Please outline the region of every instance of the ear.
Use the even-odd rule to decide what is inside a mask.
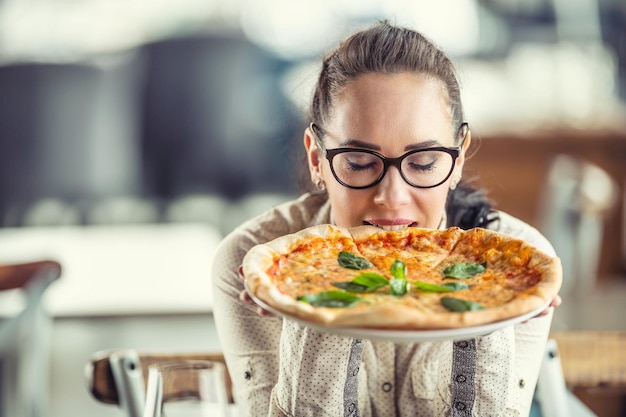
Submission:
[[[314,184],[320,180],[322,176],[321,172],[322,168],[322,163],[321,150],[319,149],[311,131],[310,132],[310,128],[306,128],[304,134],[303,140],[305,149],[307,154],[307,158],[311,180]]]
[[[461,178],[463,169],[467,154],[471,144],[472,139],[471,136],[471,130],[467,132],[465,140],[463,144],[463,147],[459,156],[457,159],[455,167],[455,175]]]

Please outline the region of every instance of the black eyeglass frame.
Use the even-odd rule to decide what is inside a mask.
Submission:
[[[325,157],[328,161],[334,178],[343,186],[352,189],[364,189],[372,187],[378,184],[384,177],[389,167],[393,166],[397,168],[401,176],[406,183],[413,187],[423,189],[433,188],[442,184],[448,180],[452,174],[456,165],[456,161],[460,155],[469,130],[469,124],[465,122],[458,128],[457,137],[463,134],[463,138],[458,147],[434,147],[412,150],[396,158],[389,158],[375,151],[367,149],[342,147],[339,148],[327,149],[322,142],[316,130],[323,131],[314,123],[310,123],[309,127],[314,137],[319,148],[322,150]],[[439,151],[447,153],[452,157],[453,161],[449,172],[442,181],[436,184],[428,186],[422,186],[414,184],[406,178],[401,168],[402,161],[409,156],[421,152],[430,152],[433,151]],[[362,152],[374,155],[383,160],[383,170],[374,182],[365,186],[354,186],[347,184],[338,177],[334,169],[332,161],[336,155],[349,152]]]

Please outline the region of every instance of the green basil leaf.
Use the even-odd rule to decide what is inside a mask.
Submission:
[[[338,254],[338,261],[339,265],[345,268],[357,270],[372,268],[373,264],[366,259],[352,253],[343,251]]]
[[[353,283],[365,286],[370,290],[374,290],[382,287],[389,284],[389,280],[385,277],[379,274],[371,272],[364,272],[355,277],[352,281]]]
[[[459,312],[472,311],[484,309],[484,307],[479,304],[472,301],[451,297],[442,297],[440,301],[442,305],[451,311],[455,312]]]
[[[389,284],[389,281],[383,276],[379,274],[371,272],[364,272],[357,276],[351,282],[336,282],[332,284],[336,287],[346,291],[359,293],[366,292],[370,292]]]
[[[297,297],[297,300],[305,302],[317,307],[343,308],[352,306],[361,299],[357,296],[348,292],[331,290],[314,294],[310,294]]]
[[[401,296],[405,295],[408,291],[408,283],[405,279],[393,277],[389,282],[390,286],[390,291],[391,295],[397,296]]]
[[[463,282],[450,282],[442,284],[443,287],[447,287],[448,288],[452,291],[459,291],[467,289],[471,288],[470,287],[469,285]]]
[[[431,292],[452,292],[462,290],[470,288],[467,284],[460,282],[452,282],[439,285],[425,282],[421,282],[412,282],[412,285],[419,289],[419,290]]]
[[[391,275],[396,278],[403,279],[406,277],[407,269],[405,263],[397,259],[391,264],[390,269]]]
[[[370,291],[370,290],[367,286],[354,283],[355,282],[334,282],[331,284],[335,287],[342,289],[342,290],[354,293],[364,293]]]
[[[472,262],[462,262],[446,267],[443,271],[444,277],[448,278],[465,279],[470,278],[485,271],[485,264],[480,264]]]

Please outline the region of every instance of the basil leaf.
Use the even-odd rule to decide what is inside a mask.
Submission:
[[[331,290],[314,294],[310,294],[297,297],[297,300],[305,302],[317,307],[321,307],[340,308],[349,307],[357,303],[361,299],[357,296],[348,292]]]
[[[449,278],[465,279],[470,278],[485,271],[485,264],[480,264],[473,262],[462,262],[446,267],[443,271],[444,277]]]
[[[345,268],[357,270],[372,268],[373,264],[366,259],[352,253],[344,251],[339,253],[338,260],[339,265]]]
[[[405,295],[408,291],[408,283],[405,279],[393,277],[389,282],[390,286],[390,291],[391,295],[397,296],[401,296]]]
[[[342,290],[354,293],[362,293],[370,291],[370,290],[367,286],[354,283],[355,282],[334,282],[331,284],[335,287],[342,289]]]
[[[377,289],[389,284],[389,280],[383,276],[379,274],[371,272],[364,272],[355,277],[352,281],[353,283],[361,285],[368,287],[368,289],[373,290]]]
[[[365,272],[355,277],[351,282],[337,282],[333,283],[334,286],[350,292],[370,292],[389,284],[389,281],[384,276],[371,272]]]
[[[454,312],[460,312],[481,310],[485,308],[479,304],[472,301],[451,297],[442,297],[440,301],[443,306],[450,310]]]
[[[391,264],[390,269],[391,275],[396,278],[404,279],[406,277],[407,269],[405,263],[397,259]]]
[[[424,282],[417,282],[412,282],[412,285],[423,291],[434,292],[451,292],[463,290],[470,288],[467,284],[460,282],[451,282],[440,285]]]
[[[459,291],[463,290],[468,289],[471,287],[467,284],[462,282],[448,282],[441,285],[444,287],[450,288],[451,291]]]

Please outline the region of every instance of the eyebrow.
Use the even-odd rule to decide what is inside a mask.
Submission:
[[[439,141],[433,140],[429,140],[415,144],[412,144],[405,147],[405,151],[409,151],[417,149],[422,149],[435,147],[439,147],[443,146]]]
[[[355,147],[372,150],[380,151],[382,147],[370,143],[355,139],[349,139],[339,144],[340,147]],[[428,140],[426,141],[406,146],[404,150],[409,151],[419,149],[423,149],[433,147],[439,147],[443,145],[435,140]]]

